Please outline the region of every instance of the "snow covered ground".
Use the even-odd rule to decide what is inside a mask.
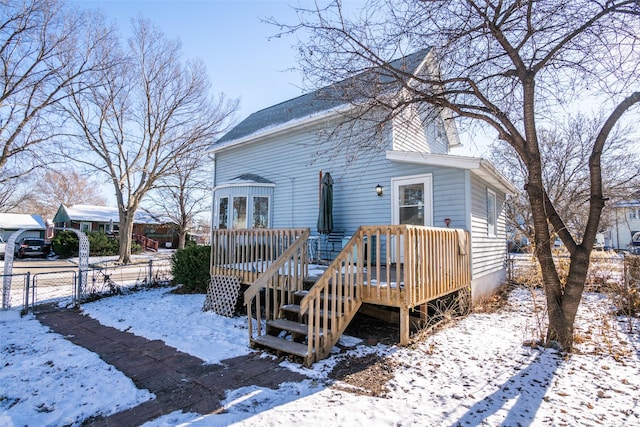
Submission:
[[[577,323],[578,353],[566,359],[552,349],[531,348],[522,344],[539,336],[541,313],[533,310],[532,294],[517,288],[510,295],[508,304],[496,313],[473,314],[442,329],[416,344],[405,348],[384,345],[368,346],[354,338],[345,337],[342,344],[353,349],[340,352],[308,369],[284,361],[285,366],[309,375],[309,379],[299,383],[283,383],[278,390],[250,387],[228,390],[223,413],[207,415],[176,412],[151,422],[146,426],[241,426],[322,425],[415,426],[466,425],[510,426],[601,425],[607,426],[640,425],[640,321],[630,325],[627,319],[611,317],[609,301],[600,294],[585,294]],[[154,397],[144,390],[136,390],[132,382],[93,354],[48,331],[31,316],[20,318],[15,310],[0,312],[0,426],[78,425],[90,415],[114,413]],[[204,295],[172,295],[165,288],[105,299],[84,305],[83,310],[102,323],[152,339],[157,339],[211,363],[250,352],[245,318],[229,319],[201,311]],[[376,397],[364,395],[347,380],[330,380],[330,371],[347,358],[365,356],[372,353],[379,355],[391,374],[385,391]]]

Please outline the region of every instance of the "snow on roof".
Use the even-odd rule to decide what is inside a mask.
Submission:
[[[613,207],[619,208],[636,207],[640,206],[640,200],[626,200],[628,201],[623,201],[615,203]]]
[[[74,206],[64,207],[69,218],[74,221],[108,222],[119,223],[119,212],[117,207],[100,206],[90,205],[72,205]],[[134,222],[141,224],[161,224],[167,222],[158,216],[143,210],[136,211]]]
[[[7,229],[40,229],[45,230],[46,226],[41,216],[33,214],[0,213],[0,228]]]

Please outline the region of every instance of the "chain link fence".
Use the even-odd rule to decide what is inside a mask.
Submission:
[[[103,297],[112,295],[125,294],[135,290],[154,287],[170,286],[172,278],[170,260],[151,260],[147,263],[135,264],[120,266],[111,266],[89,269],[82,274],[78,274],[78,270],[65,270],[34,274],[28,273],[11,275],[11,286],[8,298],[8,307],[20,310],[23,314],[29,311],[39,312],[62,307],[71,307],[77,304],[96,300]]]
[[[605,288],[613,284],[625,282],[625,259],[633,255],[628,255],[606,252],[596,252],[592,254],[584,291],[591,292],[605,290]],[[540,268],[537,260],[532,254],[509,254],[507,261],[507,268],[509,284],[515,284],[542,287],[542,278]],[[565,279],[569,272],[570,259],[568,255],[555,255],[554,261],[562,282]]]

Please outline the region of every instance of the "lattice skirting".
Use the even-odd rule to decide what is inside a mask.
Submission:
[[[239,294],[241,285],[239,276],[233,276],[217,275],[211,277],[209,284],[207,288],[207,293],[203,307],[203,311],[213,311],[217,314],[228,317],[232,317],[234,313],[236,304]]]

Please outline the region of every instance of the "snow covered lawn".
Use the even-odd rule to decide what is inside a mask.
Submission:
[[[631,329],[627,320],[611,317],[608,299],[598,294],[585,294],[577,325],[578,352],[566,360],[554,350],[523,346],[523,342],[538,338],[541,313],[534,312],[531,292],[517,289],[511,293],[508,305],[496,313],[471,315],[444,328],[422,341],[407,348],[380,345],[368,346],[350,337],[344,338],[343,345],[353,347],[307,369],[287,362],[282,364],[307,375],[310,379],[299,383],[282,384],[279,390],[251,387],[228,390],[224,410],[216,415],[174,413],[146,424],[150,426],[195,425],[203,426],[250,425],[366,425],[370,426],[405,425],[435,426],[446,425],[550,425],[640,425],[640,323],[636,319]],[[20,318],[15,311],[0,312],[1,354],[0,367],[0,425],[76,425],[89,416],[116,412],[151,398],[145,391],[136,390],[132,382],[91,353],[64,340],[61,336],[49,332],[30,316]],[[211,363],[250,352],[245,318],[229,319],[201,311],[204,295],[172,295],[161,289],[101,300],[84,306],[84,311],[104,324],[152,339],[157,339]],[[378,356],[377,370],[365,371],[366,375],[388,374],[390,378],[381,394],[367,395],[351,384],[348,377],[336,380],[329,377],[332,369],[348,358],[371,356]]]

